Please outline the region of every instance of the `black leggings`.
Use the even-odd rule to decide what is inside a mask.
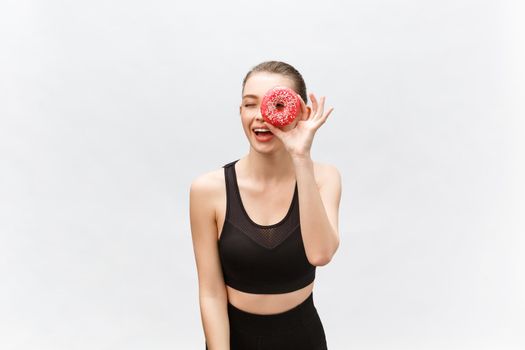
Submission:
[[[250,313],[239,309],[228,302],[228,312],[230,327],[230,350],[292,350],[296,349],[307,350],[327,350],[327,345],[324,328],[316,308],[314,305],[313,292],[303,302],[289,310],[280,313],[263,315]],[[208,350],[207,343],[206,350]]]

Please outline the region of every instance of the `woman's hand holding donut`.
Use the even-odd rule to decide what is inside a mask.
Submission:
[[[299,96],[301,104],[301,109],[297,117],[298,121],[293,129],[285,130],[264,121],[263,122],[273,134],[281,140],[292,157],[297,157],[302,158],[310,156],[310,151],[315,133],[326,120],[334,109],[332,106],[326,113],[324,110],[325,96],[321,97],[319,104],[313,93],[309,94],[312,104],[313,110],[305,105],[303,99]],[[282,128],[286,129],[287,125]]]

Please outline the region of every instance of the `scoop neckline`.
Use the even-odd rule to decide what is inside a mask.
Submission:
[[[291,215],[294,205],[297,194],[297,180],[295,180],[294,193],[286,215],[278,222],[273,224],[267,225],[262,225],[254,222],[248,214],[245,208],[241,197],[237,179],[237,173],[236,175],[235,165],[239,159],[232,164],[233,171],[234,183],[239,204],[245,216],[250,223],[257,227],[262,228],[273,228],[282,225],[288,218]]]

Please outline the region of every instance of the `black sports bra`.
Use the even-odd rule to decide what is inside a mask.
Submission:
[[[260,225],[252,221],[242,204],[234,165],[239,159],[223,166],[225,175],[227,203],[224,225],[218,243],[220,260],[225,283],[234,288],[248,293],[269,294],[287,293],[305,287],[315,279],[316,266],[311,264],[306,257],[300,227],[298,192],[296,183],[293,199],[286,215],[280,222],[270,225]]]

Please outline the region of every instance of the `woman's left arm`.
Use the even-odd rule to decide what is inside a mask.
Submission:
[[[306,255],[312,265],[320,266],[325,265],[331,260],[339,246],[338,217],[338,211],[341,194],[341,178],[337,169],[333,166],[324,166],[323,177],[318,183],[322,184],[318,187],[314,174],[313,162],[310,156],[310,151],[315,133],[325,122],[333,110],[333,106],[326,112],[324,112],[325,97],[322,97],[319,104],[314,94],[310,94],[312,102],[312,107],[306,105],[300,96],[301,108],[299,119],[295,126],[287,126],[282,129],[264,121],[269,130],[282,141],[292,158],[295,169],[299,196],[300,218],[301,229]]]
[[[299,197],[300,219],[301,230],[306,254],[309,260],[312,265],[320,266],[328,264],[331,260],[338,248],[340,240],[338,226],[338,216],[341,193],[341,177],[339,172],[335,166],[331,165],[324,165],[323,178],[318,188],[314,174],[313,160],[309,157],[293,157],[293,162],[295,167]]]

